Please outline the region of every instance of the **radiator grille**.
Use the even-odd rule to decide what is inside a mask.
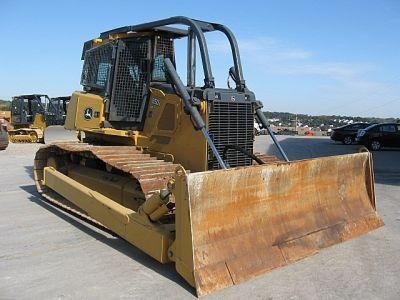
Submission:
[[[211,104],[211,110],[209,116],[209,132],[219,153],[222,155],[226,146],[231,145],[235,145],[240,147],[248,152],[253,153],[254,123],[254,116],[252,104],[247,102],[237,102],[213,101]],[[228,150],[226,162],[228,163],[230,167],[245,166],[251,165],[252,161],[248,156],[235,150]],[[210,148],[208,149],[208,162],[209,170],[214,169],[221,169]]]
[[[118,121],[122,120],[127,121],[141,121],[145,103],[146,92],[147,90],[146,85],[148,81],[148,49],[149,45],[148,40],[143,40],[139,41],[127,41],[125,42],[119,41],[123,44],[118,47],[118,63],[115,70],[112,100],[112,109],[110,119],[112,121]]]

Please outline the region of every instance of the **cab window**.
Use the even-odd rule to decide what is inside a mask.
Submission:
[[[382,125],[381,130],[383,132],[387,132],[392,133],[396,132],[396,128],[395,125],[389,124],[384,124],[386,125]]]

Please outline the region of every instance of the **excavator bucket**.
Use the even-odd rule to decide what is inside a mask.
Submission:
[[[177,271],[196,287],[199,297],[215,290],[236,284],[263,273],[314,254],[320,249],[342,242],[384,225],[375,210],[374,190],[371,155],[367,152],[347,155],[336,156],[231,169],[187,174],[182,171],[175,177],[176,219],[176,242],[182,253],[177,252],[175,259]],[[191,229],[185,233],[185,221]]]

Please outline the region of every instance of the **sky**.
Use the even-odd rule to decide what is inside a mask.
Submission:
[[[9,100],[16,94],[43,93],[52,97],[69,95],[75,90],[80,90],[81,56],[83,43],[98,36],[103,31],[127,25],[132,25],[180,15],[226,25],[233,31],[238,42],[246,85],[264,105],[263,110],[315,115],[331,115],[400,118],[400,0],[341,0],[319,1],[306,0],[258,1],[218,1],[214,0],[190,1],[150,1],[78,1],[74,0],[44,1],[0,0],[0,99]],[[212,68],[218,87],[226,87],[229,68],[232,64],[227,41],[220,34],[212,33],[206,36],[210,53]],[[186,57],[182,58],[187,44],[180,40],[177,44],[177,70],[185,79]],[[201,73],[196,78],[201,82]]]

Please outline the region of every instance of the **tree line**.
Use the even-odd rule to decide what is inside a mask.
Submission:
[[[337,127],[351,123],[359,122],[370,123],[394,122],[399,119],[389,118],[365,117],[346,116],[334,115],[317,115],[317,116],[302,114],[297,114],[286,112],[273,112],[265,111],[264,114],[271,124],[276,125],[287,126],[293,126],[297,120],[297,125],[301,124],[302,126],[307,125],[310,127],[327,127],[325,128],[333,127]]]
[[[7,111],[11,110],[11,103],[10,101],[2,100],[0,98],[0,111]]]
[[[400,120],[393,118],[387,118],[365,117],[344,116],[336,115],[318,115],[316,116],[304,114],[296,114],[288,112],[275,112],[265,111],[264,114],[268,120],[276,120],[269,122],[274,125],[289,126],[293,126],[297,120],[297,124],[306,125],[310,127],[318,127],[322,128],[337,127],[353,122],[377,123],[388,122],[394,122]],[[11,109],[11,102],[6,100],[0,100],[0,111],[6,111]]]

